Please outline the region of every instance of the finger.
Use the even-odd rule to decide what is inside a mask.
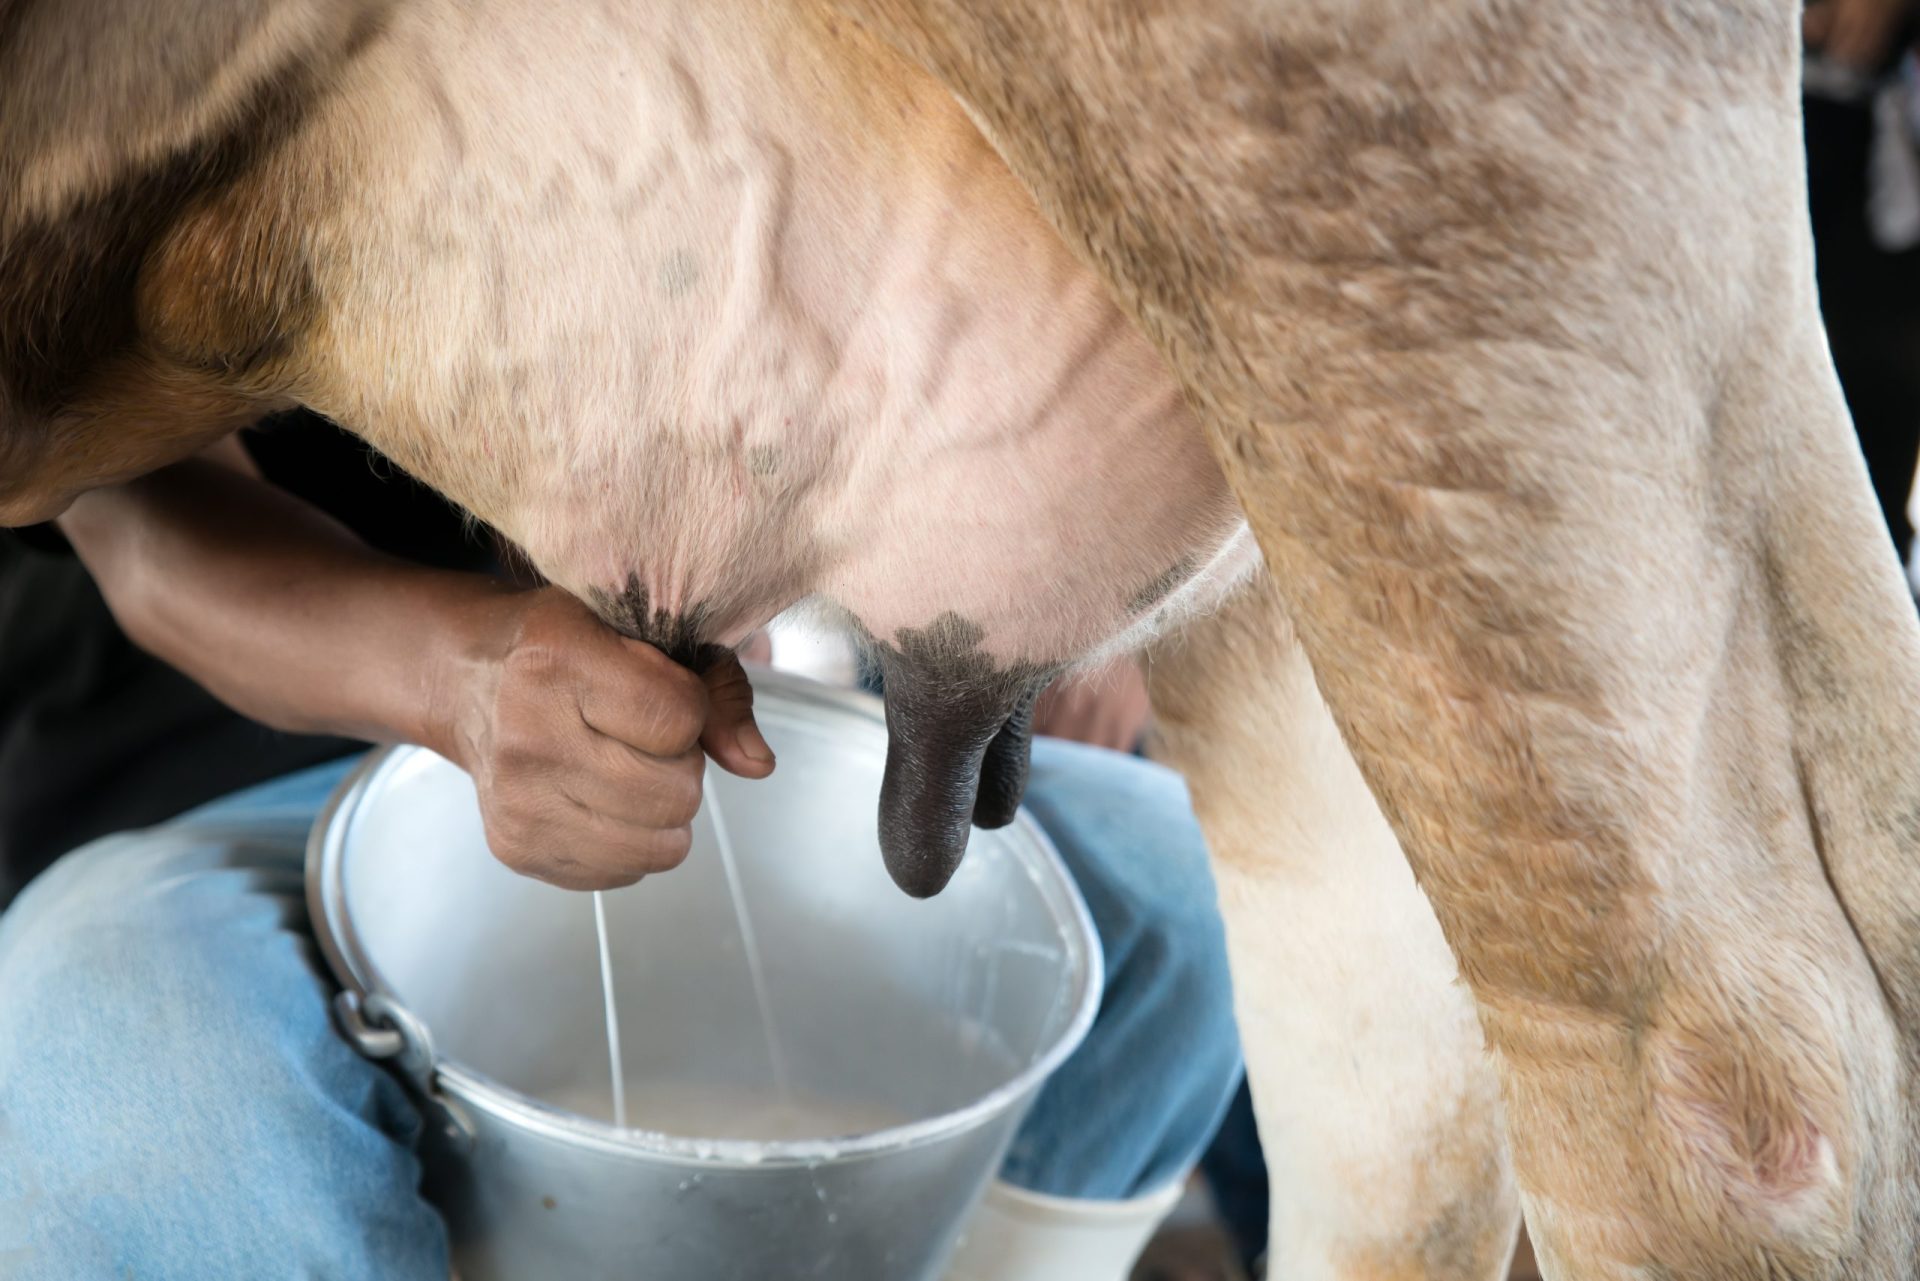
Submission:
[[[692,845],[691,825],[674,828],[634,829],[575,811],[556,815],[539,825],[543,834],[535,844],[522,845],[489,840],[497,858],[516,873],[571,890],[606,890],[628,886],[651,874],[672,870],[684,861]]]
[[[764,778],[774,770],[775,758],[753,716],[753,691],[747,675],[737,656],[729,653],[704,673],[708,713],[700,744],[718,765],[736,775],[751,778]]]
[[[700,678],[649,645],[610,634],[603,645],[583,658],[584,670],[577,694],[580,718],[596,732],[650,756],[674,759],[692,750],[698,744],[707,719],[707,696]]]
[[[635,883],[646,876],[671,871],[685,861],[692,847],[691,826],[668,829],[652,829],[640,832],[626,831],[599,843],[587,842],[577,855],[578,883],[568,888],[603,889],[619,888]]]
[[[691,842],[691,820],[671,824],[627,822],[599,811],[567,787],[556,785],[550,775],[541,780],[525,779],[503,788],[482,785],[480,805],[487,845],[495,858],[515,872],[568,888],[604,888],[633,882],[646,873],[669,870],[685,858]]]
[[[635,827],[670,828],[690,824],[701,802],[704,758],[697,750],[670,760],[648,756],[613,740],[595,734],[587,746],[583,760],[565,769],[558,787],[564,796],[581,808],[615,822]]]
[[[561,889],[578,892],[615,890],[625,888],[645,879],[646,873],[607,868],[594,863],[587,863],[568,855],[541,862],[522,865],[511,863],[506,864],[515,873]]]

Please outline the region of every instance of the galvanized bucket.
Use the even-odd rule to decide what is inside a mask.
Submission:
[[[1101,993],[1099,949],[1083,904],[1046,838],[1024,816],[1002,832],[977,832],[961,872],[938,899],[912,901],[889,882],[874,828],[886,733],[873,699],[766,672],[755,673],[758,718],[781,762],[772,780],[750,783],[710,771],[762,963],[772,1034],[761,1021],[733,899],[705,814],[684,867],[605,896],[630,1102],[629,1129],[611,1125],[611,1087],[591,899],[514,876],[488,855],[471,780],[421,748],[379,751],[345,782],[317,824],[309,847],[308,890],[315,932],[342,989],[336,1004],[342,1030],[365,1054],[392,1062],[426,1106],[426,1192],[447,1217],[462,1281],[555,1279],[933,1281],[1041,1083],[1086,1034]],[[780,1127],[757,1133],[758,1104],[781,1100],[774,1061],[785,1078]]]

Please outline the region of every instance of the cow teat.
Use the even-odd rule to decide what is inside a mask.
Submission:
[[[675,662],[698,674],[706,674],[728,651],[712,641],[709,635],[712,609],[703,602],[681,611],[654,605],[649,591],[637,573],[630,572],[624,585],[612,590],[593,588],[587,591],[587,602],[594,612],[611,627],[628,637],[653,646]]]
[[[885,689],[889,743],[880,801],[879,832],[883,857],[896,885],[914,897],[930,897],[944,889],[964,857],[970,826],[1001,827],[1012,821],[1023,794],[1028,769],[1034,701],[1057,669],[1028,663],[1001,667],[981,648],[982,630],[974,623],[948,612],[923,629],[900,629],[893,643],[875,645]]]

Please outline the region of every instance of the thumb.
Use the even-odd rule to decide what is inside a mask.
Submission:
[[[706,670],[702,678],[708,692],[709,712],[700,743],[710,757],[725,770],[746,778],[762,778],[773,772],[775,759],[753,716],[753,689],[737,656],[730,651]]]

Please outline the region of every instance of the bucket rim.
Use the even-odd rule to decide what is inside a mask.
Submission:
[[[1103,949],[1083,897],[1049,837],[1023,806],[1006,829],[1028,845],[1043,874],[1033,881],[1081,960],[1082,984],[1071,1018],[1045,1051],[1010,1079],[958,1109],[905,1124],[850,1136],[799,1140],[703,1139],[616,1125],[562,1110],[455,1060],[442,1060],[430,1045],[408,1048],[425,1059],[421,1069],[404,1073],[426,1101],[456,1111],[478,1111],[526,1131],[613,1156],[713,1169],[783,1168],[885,1155],[926,1146],[973,1130],[1025,1102],[1082,1043],[1097,1014],[1105,984]],[[438,755],[415,745],[388,745],[371,750],[335,788],[309,830],[305,867],[306,898],[313,935],[333,977],[352,1000],[362,1002],[375,995],[404,1011],[404,1002],[381,975],[345,919],[345,850],[354,812],[382,777],[420,756]],[[804,677],[749,664],[756,693],[883,726],[880,700],[863,692],[824,685]],[[409,1016],[406,1022],[432,1032],[424,1022]]]

